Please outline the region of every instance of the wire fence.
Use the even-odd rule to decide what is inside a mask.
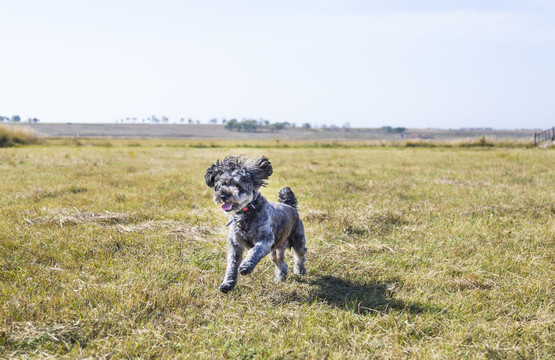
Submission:
[[[541,132],[535,133],[534,134],[534,145],[538,145],[540,143],[544,141],[555,141],[555,127],[552,128]]]

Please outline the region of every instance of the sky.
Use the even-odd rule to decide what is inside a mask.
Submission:
[[[214,1],[130,0],[0,0],[0,116],[20,115],[23,120],[34,116],[44,122],[113,122],[123,118],[168,117],[172,122],[190,118],[205,123],[212,119],[248,118],[302,124],[362,127],[400,126],[415,128],[461,128],[490,127],[498,129],[549,128],[555,125],[555,0],[350,0]]]

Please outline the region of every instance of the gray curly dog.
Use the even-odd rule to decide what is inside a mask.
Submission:
[[[230,215],[228,242],[227,267],[224,280],[219,288],[222,292],[227,292],[233,289],[237,283],[238,273],[242,275],[250,274],[263,257],[269,254],[276,266],[274,280],[279,281],[285,280],[287,275],[287,265],[284,260],[285,248],[292,248],[294,255],[294,274],[303,275],[307,272],[304,265],[306,250],[304,227],[297,212],[297,199],[289,187],[279,190],[278,203],[271,203],[259,192],[260,188],[266,185],[266,181],[273,172],[272,166],[268,158],[249,159],[241,156],[228,156],[222,161],[217,161],[208,168],[205,175],[205,181],[208,186],[214,189],[214,201],[222,210]],[[245,247],[249,251],[243,261],[242,258]]]

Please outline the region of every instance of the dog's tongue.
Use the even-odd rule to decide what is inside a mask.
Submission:
[[[233,203],[225,203],[220,207],[225,211],[227,211],[231,209],[233,205],[231,204]]]

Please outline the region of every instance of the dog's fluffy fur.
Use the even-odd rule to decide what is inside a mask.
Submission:
[[[233,289],[237,282],[238,273],[243,275],[250,274],[262,258],[269,253],[276,266],[274,279],[278,281],[287,279],[287,266],[284,260],[284,253],[287,248],[292,248],[294,253],[294,274],[303,275],[307,272],[304,265],[306,251],[304,229],[303,224],[297,213],[297,199],[289,187],[280,190],[278,199],[279,203],[269,203],[259,191],[260,187],[266,186],[266,181],[273,171],[272,166],[268,158],[249,159],[239,156],[227,156],[222,162],[218,160],[207,169],[205,176],[205,181],[208,186],[214,189],[214,202],[222,207],[223,211],[230,214],[230,226],[228,240],[227,268],[224,280],[219,288],[223,292],[227,292]],[[249,251],[243,261],[242,256],[245,248]]]

